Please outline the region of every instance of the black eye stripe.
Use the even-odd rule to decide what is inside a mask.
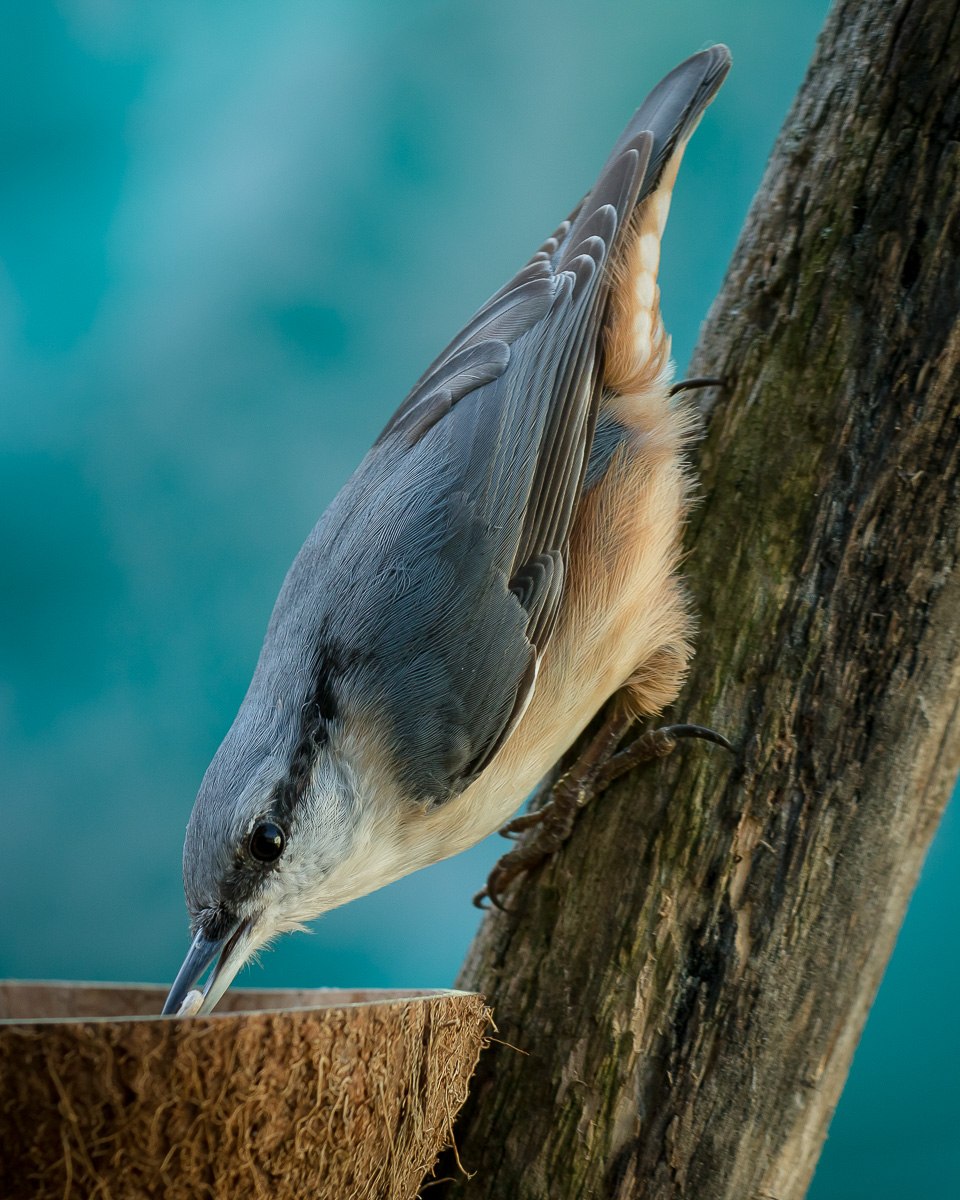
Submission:
[[[271,863],[276,861],[284,851],[286,837],[282,827],[271,821],[262,821],[252,831],[248,840],[248,846],[251,856],[258,861],[264,863]]]

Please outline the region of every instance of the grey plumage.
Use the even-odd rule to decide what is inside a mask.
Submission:
[[[648,193],[700,95],[710,94],[710,65],[691,94],[686,63],[661,82],[627,126],[590,194],[515,279],[492,298],[423,376],[311,536],[284,584],[262,657],[291,663],[289,641],[314,642],[291,658],[294,672],[332,652],[343,705],[372,706],[391,722],[398,769],[411,800],[439,802],[463,789],[490,758],[532,682],[532,660],[546,643],[562,591],[564,551],[576,500],[582,485],[596,414],[597,329],[608,284],[603,270],[636,203]],[[311,679],[285,677],[278,684],[303,694],[314,685]],[[377,674],[366,679],[363,662],[376,662]]]
[[[589,194],[520,272],[487,303],[426,371],[310,535],[283,583],[249,691],[203,782],[189,829],[183,859],[188,898],[193,915],[233,906],[225,878],[256,891],[264,877],[236,851],[254,818],[271,815],[288,824],[324,749],[340,729],[360,725],[383,743],[397,787],[411,806],[440,806],[475,781],[502,746],[528,700],[563,597],[570,532],[590,466],[590,485],[600,477],[618,441],[610,422],[590,459],[601,394],[602,325],[612,286],[611,266],[638,202],[654,190],[665,163],[712,96],[730,61],[725,49],[717,47],[683,63],[662,81],[630,120]],[[363,789],[347,783],[329,820],[332,842],[347,838]]]

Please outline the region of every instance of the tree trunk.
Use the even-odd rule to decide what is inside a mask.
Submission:
[[[456,1137],[460,1158],[473,1177],[451,1183],[443,1195],[497,1200],[668,1197],[792,1200],[803,1195],[921,864],[960,764],[960,574],[954,572],[960,528],[960,0],[841,0],[832,11],[805,82],[782,133],[690,370],[730,381],[709,414],[699,462],[704,497],[690,523],[687,573],[700,615],[699,652],[674,716],[723,730],[739,748],[735,757],[693,742],[618,785],[584,811],[565,851],[508,900],[515,912],[486,918],[459,981],[491,998],[501,1040],[484,1057]]]

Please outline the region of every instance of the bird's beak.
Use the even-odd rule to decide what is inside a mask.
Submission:
[[[187,995],[210,965],[217,959],[203,989],[203,999],[196,1016],[211,1012],[255,947],[253,933],[254,922],[250,918],[238,921],[220,937],[210,937],[202,927],[196,935],[169,993],[162,1010],[162,1015],[178,1015]]]

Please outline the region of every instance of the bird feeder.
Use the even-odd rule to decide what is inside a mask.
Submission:
[[[166,990],[149,986],[0,982],[0,1196],[74,1200],[161,1197],[166,1199],[231,1198],[413,1199],[441,1149],[452,1142],[452,1128],[484,1041],[490,1013],[479,995],[450,991],[231,990],[214,1015],[184,1019],[158,1018]]]

